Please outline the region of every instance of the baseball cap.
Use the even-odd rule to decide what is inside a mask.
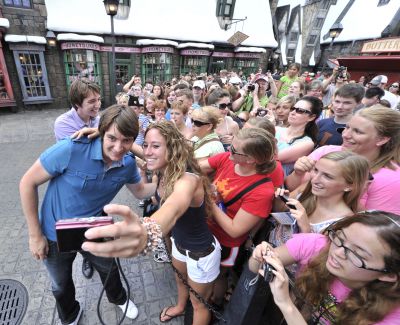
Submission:
[[[231,84],[239,84],[241,83],[241,79],[238,77],[235,76],[231,78],[230,77],[229,82]]]
[[[205,87],[205,84],[203,80],[196,80],[193,84],[193,89],[194,87],[198,87],[202,89],[206,88]]]
[[[371,85],[378,86],[381,84],[385,84],[389,81],[388,80],[387,76],[383,75],[378,75],[374,77],[370,82]]]

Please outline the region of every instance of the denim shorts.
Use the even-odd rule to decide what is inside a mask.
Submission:
[[[215,249],[208,255],[195,260],[186,255],[181,254],[177,249],[174,240],[171,236],[172,246],[172,256],[177,260],[181,262],[186,263],[187,273],[189,278],[193,281],[197,283],[209,283],[214,281],[218,277],[220,270],[221,251],[221,247],[217,239],[215,239]]]

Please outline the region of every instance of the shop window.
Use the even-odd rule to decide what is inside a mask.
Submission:
[[[117,92],[122,91],[122,87],[131,79],[134,73],[134,68],[136,60],[135,59],[135,55],[124,53],[116,53],[115,77],[115,78],[117,86]],[[110,55],[110,68],[111,66],[111,57]]]
[[[387,5],[390,1],[391,0],[379,0],[378,7],[381,6]]]
[[[315,44],[316,38],[317,40],[317,35],[310,35],[309,39],[308,40],[307,45],[314,46]]]
[[[317,28],[322,28],[324,22],[324,18],[316,18],[314,27]]]
[[[47,100],[51,100],[51,98],[44,58],[43,51],[21,50],[14,50],[14,58],[16,65],[23,95],[24,102],[31,102]]]
[[[182,56],[181,59],[180,73],[181,75],[192,74],[198,74],[206,72],[208,67],[208,57],[204,56]]]
[[[242,71],[245,76],[249,76],[252,73],[256,73],[258,69],[259,65],[259,59],[235,59],[234,64],[234,69],[238,71]]]
[[[82,78],[86,78],[97,83],[101,87],[102,85],[99,54],[97,51],[81,49],[78,50],[68,50],[64,51],[64,61],[66,73],[66,77],[68,89],[74,80]]]
[[[172,55],[167,53],[149,53],[142,55],[142,80],[151,80],[155,83],[158,83],[171,80],[172,78]]]
[[[295,49],[288,49],[287,52],[287,57],[293,58],[295,54]]]
[[[296,32],[291,32],[290,35],[290,41],[293,42],[297,42],[298,37],[298,33]]]
[[[31,1],[29,0],[4,0],[4,5],[7,6],[13,7],[26,8],[31,8]]]

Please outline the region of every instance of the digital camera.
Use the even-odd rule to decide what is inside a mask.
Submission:
[[[247,87],[248,90],[250,91],[254,91],[255,89],[255,85],[253,84],[249,84]]]
[[[95,227],[103,226],[113,224],[113,218],[108,216],[101,216],[97,217],[71,218],[68,219],[58,220],[55,225],[56,230],[58,251],[61,253],[64,252],[73,252],[82,251],[81,247],[84,241],[90,241],[84,236],[84,233],[89,229]],[[98,238],[91,241],[98,242],[102,242],[114,239],[112,238]]]
[[[273,272],[272,271],[276,269],[271,265],[265,262],[263,265],[264,277],[265,282],[269,282],[268,283],[272,282],[275,276]]]
[[[268,111],[267,110],[262,108],[258,108],[256,114],[257,117],[265,117],[268,113]]]
[[[347,67],[343,66],[339,66],[338,69],[338,76],[343,77],[341,78],[346,78],[347,76]]]

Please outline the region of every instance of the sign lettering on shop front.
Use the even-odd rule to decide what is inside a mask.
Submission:
[[[173,48],[169,47],[164,47],[153,46],[149,47],[146,47],[142,48],[142,53],[173,53]]]
[[[388,52],[400,52],[400,38],[390,38],[386,39],[383,39],[375,41],[365,42],[363,45],[361,52],[364,53]]]
[[[97,44],[90,43],[84,42],[66,42],[61,44],[61,48],[62,50],[75,49],[84,49],[100,51],[100,46]]]
[[[208,56],[210,55],[210,51],[206,50],[190,49],[185,49],[180,52],[181,55],[185,55],[204,56]]]

